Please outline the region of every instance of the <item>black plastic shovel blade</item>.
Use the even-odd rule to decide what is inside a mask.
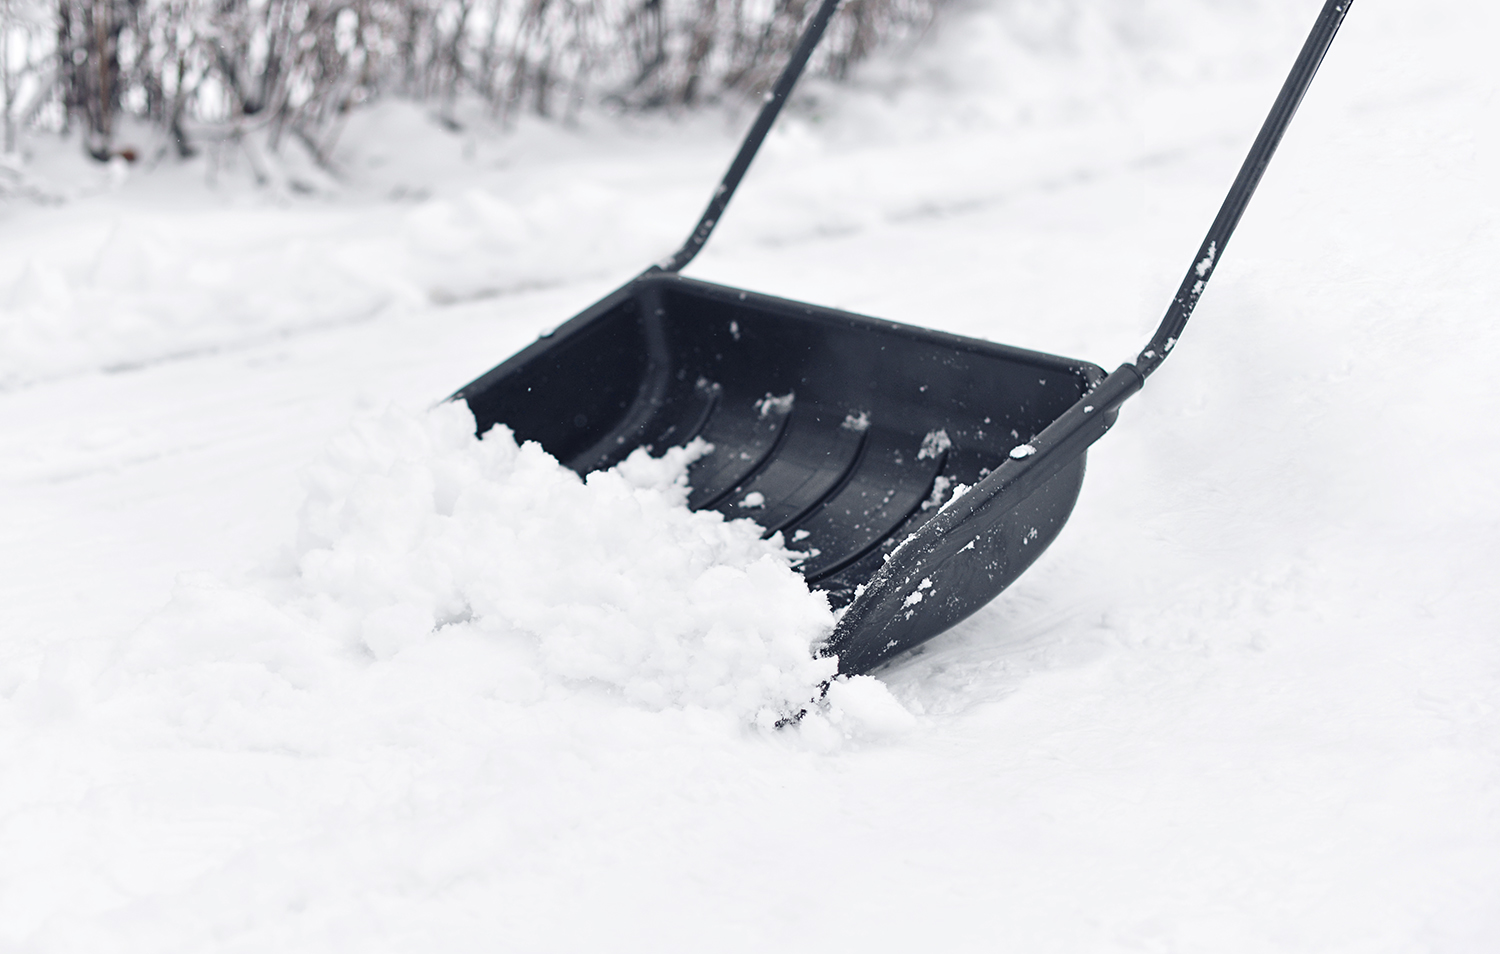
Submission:
[[[701,436],[714,448],[690,467],[690,507],[716,509],[729,518],[750,518],[806,556],[799,567],[808,582],[846,610],[830,645],[844,673],[858,673],[943,631],[987,603],[1024,571],[1055,537],[1075,504],[1084,470],[1084,450],[1115,418],[1101,406],[1089,439],[1053,458],[1045,476],[1031,466],[1029,442],[1070,410],[1105,377],[1094,365],[649,271],[456,393],[473,410],[481,434],[498,422],[509,426],[519,441],[533,440],[580,474],[612,466],[640,446],[658,453]]]

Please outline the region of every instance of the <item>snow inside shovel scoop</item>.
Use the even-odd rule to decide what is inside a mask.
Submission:
[[[701,437],[714,448],[689,469],[689,506],[752,519],[805,555],[800,567],[807,582],[845,609],[828,644],[843,674],[859,674],[952,626],[991,600],[1028,568],[1059,533],[1079,494],[1087,448],[1113,425],[1119,407],[1161,363],[1179,337],[1352,0],[1328,0],[1153,339],[1134,361],[1106,376],[1098,366],[704,283],[677,275],[704,245],[840,0],[824,0],[694,232],[681,250],[455,394],[469,403],[481,434],[496,423],[508,424],[519,441],[532,440],[580,474],[614,465],[640,446],[656,452]]]

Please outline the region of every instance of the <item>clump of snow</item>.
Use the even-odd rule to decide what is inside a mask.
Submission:
[[[929,496],[921,505],[923,510],[941,506],[946,499],[949,489],[953,483],[952,478],[940,474],[935,478],[932,490]]]
[[[941,504],[940,510],[946,510],[953,504],[972,489],[971,485],[960,482],[958,482],[953,485],[951,494],[945,503]]]
[[[391,410],[335,441],[310,476],[309,496],[302,510],[297,562],[301,603],[345,644],[384,659],[428,638],[439,628],[462,627],[528,647],[538,678],[548,682],[598,682],[649,708],[700,706],[771,722],[810,703],[835,670],[835,660],[814,655],[834,621],[825,598],[808,590],[779,539],[763,541],[758,525],[686,509],[686,466],[704,447],[674,448],[658,459],[639,449],[618,467],[581,479],[531,442],[519,447],[502,425],[475,439],[473,418],[465,405],[454,401],[421,416]]]
[[[921,505],[922,510],[929,510],[935,507],[944,510],[971,489],[970,485],[956,481],[944,475],[939,475],[934,480],[932,491],[928,497]]]
[[[783,415],[790,413],[795,403],[795,392],[789,392],[785,395],[775,396],[768,392],[764,397],[755,404],[760,417],[764,418],[773,413]]]
[[[1195,265],[1196,274],[1201,278],[1206,277],[1208,271],[1212,266],[1216,257],[1217,251],[1217,247],[1215,242],[1210,242],[1204,257]]]
[[[698,707],[769,729],[807,711],[829,715],[823,691],[836,672],[836,659],[815,654],[835,622],[825,596],[809,591],[779,536],[765,541],[757,524],[687,509],[686,466],[706,448],[700,441],[655,459],[641,449],[615,468],[581,479],[532,442],[519,446],[502,425],[476,439],[473,417],[463,403],[447,403],[424,415],[392,409],[360,421],[311,469],[291,571],[259,588],[226,584],[204,574],[180,579],[171,604],[134,634],[116,656],[127,673],[173,671],[216,696],[309,690],[322,693],[329,673],[352,664],[378,667],[433,644],[486,644],[506,660],[488,691],[521,703],[561,692],[599,690],[645,710]],[[248,673],[249,680],[219,680],[228,671]],[[853,733],[857,714],[835,720]]]
[[[951,448],[952,442],[945,430],[940,429],[929,432],[924,438],[918,453],[918,459],[936,458]]]
[[[811,748],[829,751],[837,749],[847,737],[875,740],[901,735],[915,728],[918,724],[915,716],[895,699],[883,683],[870,676],[838,677],[830,683],[823,703],[818,709],[808,712],[798,725],[799,735]]]
[[[464,403],[450,401],[423,415],[394,408],[357,420],[308,471],[297,539],[278,573],[236,586],[202,573],[180,577],[171,602],[113,651],[112,680],[167,679],[192,730],[254,746],[308,745],[296,718],[254,714],[335,709],[342,698],[364,699],[374,683],[404,679],[436,664],[445,674],[440,679],[524,709],[583,695],[640,710],[705,712],[768,730],[812,718],[817,725],[793,736],[826,751],[832,739],[886,734],[896,700],[869,701],[886,690],[878,680],[826,696],[838,659],[817,654],[836,622],[824,594],[812,592],[794,568],[803,558],[753,522],[687,508],[687,465],[709,449],[701,440],[654,458],[641,448],[615,468],[580,478],[532,441],[519,446],[503,425],[476,439],[474,418]],[[830,701],[852,692],[862,701],[846,705]]]

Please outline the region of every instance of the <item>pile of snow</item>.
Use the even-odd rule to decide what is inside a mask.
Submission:
[[[95,369],[116,370],[271,339],[288,331],[320,329],[367,320],[399,299],[400,288],[389,282],[372,282],[325,241],[285,231],[253,213],[242,217],[236,235],[206,230],[192,220],[177,222],[170,216],[128,215],[55,243],[50,235],[31,234],[11,262],[17,267],[7,290],[0,279],[0,389]],[[88,251],[79,263],[79,239]]]
[[[534,668],[550,677],[598,681],[647,706],[698,705],[774,722],[807,704],[835,671],[835,661],[813,655],[833,624],[826,598],[809,592],[779,539],[761,540],[761,528],[748,520],[726,521],[717,512],[687,510],[685,465],[706,448],[674,448],[658,459],[639,449],[616,468],[581,479],[532,442],[519,447],[502,425],[475,439],[473,418],[465,405],[452,401],[421,418],[393,411],[337,440],[312,475],[299,544],[299,581],[319,616],[343,639],[385,659],[440,627],[470,627],[495,639],[517,640],[535,650]]]
[[[861,713],[878,727],[902,723],[904,713],[875,680],[841,681],[832,708],[820,702],[838,661],[818,654],[835,621],[824,595],[808,591],[779,535],[764,540],[759,525],[687,508],[686,464],[711,449],[701,441],[654,458],[640,448],[617,467],[580,478],[531,441],[519,447],[503,425],[476,439],[474,418],[465,404],[452,401],[422,415],[395,409],[360,420],[311,469],[291,569],[251,587],[191,580],[170,606],[133,636],[121,658],[132,672],[252,661],[310,689],[327,667],[373,659],[377,665],[432,640],[485,640],[505,656],[503,682],[528,698],[551,687],[601,687],[640,708],[699,707],[770,729],[809,710],[821,727],[831,720],[854,732]]]

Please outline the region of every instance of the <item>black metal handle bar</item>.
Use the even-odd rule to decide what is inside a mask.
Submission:
[[[1137,358],[1134,367],[1142,379],[1150,375],[1162,362],[1178,340],[1281,139],[1354,0],[1327,0],[1201,246],[1155,335]]]
[[[1327,0],[1178,292],[1157,331],[1134,364],[1124,363],[1027,444],[1033,452],[1020,461],[1007,461],[985,480],[1044,480],[1106,432],[1114,412],[1137,391],[1171,351],[1191,315],[1232,234],[1353,0]]]
[[[839,5],[840,0],[824,0],[808,25],[744,141],[695,228],[683,246],[670,258],[660,264],[661,270],[677,273],[692,260],[704,245],[786,101]]]

